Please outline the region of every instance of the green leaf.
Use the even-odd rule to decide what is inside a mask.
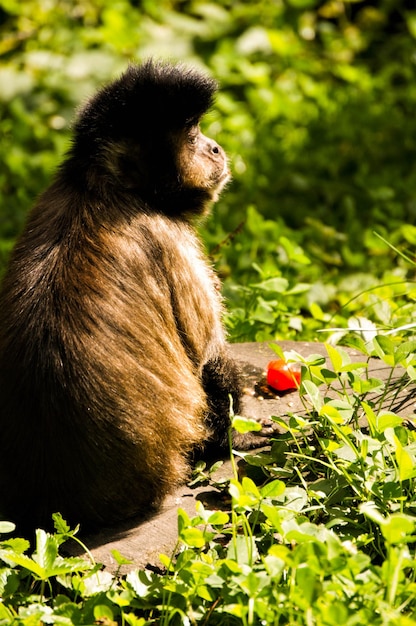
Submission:
[[[407,364],[406,362],[407,358],[416,352],[416,341],[405,341],[399,345],[395,351],[395,360],[396,364],[401,364],[402,362],[405,367]]]
[[[415,520],[408,515],[397,513],[398,514],[393,514],[386,519],[381,526],[381,530],[386,541],[391,544],[396,544],[407,543],[416,539],[412,534],[415,529]]]
[[[242,491],[245,493],[250,493],[248,494],[254,495],[255,498],[259,500],[261,499],[261,495],[259,490],[257,486],[252,479],[246,476],[244,476],[241,483],[242,487]]]
[[[177,512],[178,528],[178,533],[180,534],[184,528],[185,528],[191,525],[191,521],[189,516],[185,510],[181,508],[179,508]]]
[[[257,549],[254,537],[243,535],[235,535],[232,539],[228,547],[227,554],[227,559],[235,561],[240,565],[251,565],[257,556]]]
[[[180,532],[179,537],[184,543],[191,547],[196,548],[202,548],[206,542],[206,538],[205,533],[201,530],[197,528],[191,528],[187,527],[189,528],[185,528]]]
[[[372,377],[368,378],[364,378],[361,376],[355,376],[351,385],[352,389],[357,393],[361,395],[366,394],[372,391],[376,392],[377,391],[381,392],[384,388],[384,382],[380,379],[374,378]]]
[[[376,417],[376,428],[379,433],[383,433],[387,428],[393,429],[398,426],[402,424],[403,419],[394,413],[387,412],[381,413]]]
[[[306,283],[298,283],[286,291],[286,295],[289,296],[302,294],[310,290],[311,289],[311,285]]]
[[[123,556],[118,550],[114,549],[110,551],[112,552],[111,553],[116,562],[118,566],[131,564],[133,561],[130,559]]]
[[[406,370],[409,377],[412,381],[416,381],[416,367],[409,365]]]
[[[399,439],[392,428],[390,427],[385,429],[384,434],[387,440],[391,443],[395,450],[395,456],[399,471],[399,480],[402,481],[412,478],[416,476],[416,465],[414,460],[402,445]]]
[[[70,532],[70,527],[66,521],[65,521],[60,513],[53,513],[52,517],[56,531],[61,534],[66,534]]]
[[[168,571],[172,571],[174,568],[174,566],[172,562],[172,557],[166,555],[162,553],[159,554],[159,559],[163,567]],[[133,586],[140,597],[142,589],[143,590],[147,593],[148,590],[147,587],[141,585],[140,581],[135,581],[135,585],[133,585]],[[129,576],[128,580],[132,585],[131,580]],[[138,589],[137,591],[136,589],[136,585]],[[144,592],[143,595],[145,595]]]
[[[0,549],[0,558],[7,563],[11,565],[16,565],[22,567],[32,573],[36,577],[40,580],[42,580],[46,578],[44,569],[37,563],[31,558],[25,555],[12,552],[13,551],[4,550]]]
[[[255,284],[252,286],[262,291],[276,293],[283,293],[287,290],[288,286],[288,280],[282,277],[273,277],[275,278],[270,278],[263,281]]]
[[[272,464],[275,460],[274,454],[268,454],[267,452],[261,451],[262,452],[251,454],[247,454],[244,458],[245,462],[249,465],[257,467],[263,467]],[[287,428],[286,422],[284,422],[286,427]]]
[[[319,413],[323,405],[323,400],[319,389],[313,382],[308,380],[304,380],[301,386],[305,392],[316,412]]]
[[[381,526],[385,522],[384,518],[376,506],[374,502],[364,502],[359,507],[359,511],[364,515]]]
[[[3,603],[0,603],[0,619],[1,623],[8,624],[13,624],[15,621],[15,617],[12,611],[6,607]]]
[[[256,431],[261,431],[262,427],[260,423],[252,419],[250,419],[240,416],[234,416],[232,422],[232,426],[237,432],[242,433],[246,433]]]
[[[308,522],[304,522],[306,523],[293,525],[293,528],[287,531],[286,536],[286,541],[295,541],[298,543],[302,543],[317,542],[317,537],[318,529],[316,525]]]
[[[0,547],[7,550],[20,554],[22,554],[27,551],[30,547],[30,542],[25,539],[12,537],[0,543]]]
[[[320,596],[321,587],[318,576],[312,568],[305,564],[300,567],[298,567],[296,571],[296,584],[299,590],[302,589],[302,599],[306,604],[307,606],[311,606],[315,599]]]
[[[412,478],[416,476],[416,466],[414,460],[406,450],[400,445],[396,447],[396,459],[399,469],[399,475],[400,481],[403,481]]]
[[[261,488],[260,493],[263,498],[274,498],[279,496],[283,494],[286,488],[285,483],[280,480],[275,480],[268,483]]]
[[[306,358],[306,362],[309,367],[313,367],[314,366],[318,367],[323,366],[326,362],[326,361],[325,357],[319,354],[311,354]]]
[[[269,521],[274,529],[278,532],[282,533],[282,518],[282,514],[279,508],[262,502],[260,509]]]
[[[58,543],[55,536],[49,534],[41,529],[36,529],[36,550],[32,557],[44,570],[46,574],[54,565],[58,554]]]
[[[229,492],[234,501],[234,504],[238,509],[249,510],[257,506],[261,498],[260,492],[254,482],[247,477],[244,477],[242,483],[234,479],[230,480],[229,488]]]
[[[228,514],[226,512],[222,511],[214,511],[208,518],[208,523],[214,526],[222,526],[228,524],[230,519]]]
[[[380,358],[387,364],[391,366],[395,366],[394,349],[394,345],[390,338],[382,335],[377,335],[373,340],[373,344],[376,355]]]
[[[259,296],[257,299],[256,309],[252,312],[251,317],[252,319],[265,324],[273,324],[275,320],[277,315],[276,310],[277,306],[277,302],[270,302]]]
[[[283,350],[279,344],[275,343],[269,343],[268,346],[270,348],[276,353],[278,357],[284,360],[286,360],[286,356]]]
[[[108,605],[104,605],[100,604],[102,605],[95,605],[93,610],[95,621],[100,622],[104,620],[109,620],[111,623],[114,619],[114,615],[111,609]]]
[[[331,344],[325,343],[325,347],[327,351],[333,367],[334,372],[340,372],[343,365],[344,365],[347,353],[344,350],[342,354],[341,351],[333,347]]]

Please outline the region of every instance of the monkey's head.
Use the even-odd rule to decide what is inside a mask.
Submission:
[[[85,173],[86,185],[93,186],[100,182],[136,195],[145,202],[147,207],[174,215],[202,213],[209,202],[215,200],[230,176],[226,155],[218,144],[201,133],[198,122],[212,104],[217,85],[210,77],[181,65],[149,61],[140,65],[131,65],[121,77],[98,92],[82,110],[76,123],[72,153]]]

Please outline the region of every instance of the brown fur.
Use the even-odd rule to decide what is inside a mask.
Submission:
[[[184,67],[150,63],[131,67],[121,78],[99,92],[82,111],[75,126],[74,144],[52,185],[39,199],[15,248],[0,294],[0,511],[23,526],[47,525],[53,512],[60,511],[68,520],[94,527],[146,512],[155,507],[169,490],[188,476],[188,455],[207,441],[223,447],[227,439],[229,394],[233,396],[236,411],[241,393],[238,370],[227,356],[221,320],[222,307],[217,280],[202,251],[192,225],[193,216],[202,214],[229,178],[223,149],[200,133],[197,120],[211,103],[216,83]]]

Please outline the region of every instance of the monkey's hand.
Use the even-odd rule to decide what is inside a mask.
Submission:
[[[245,433],[240,433],[234,430],[232,433],[232,442],[233,448],[242,451],[244,451],[256,448],[262,447],[268,443],[267,439],[271,437],[275,434],[276,430],[274,422],[270,418],[264,417],[259,418],[252,418],[262,426],[261,430]]]

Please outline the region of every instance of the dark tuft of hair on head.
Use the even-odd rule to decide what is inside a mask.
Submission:
[[[75,126],[75,137],[88,136],[89,140],[95,135],[98,139],[103,136],[119,139],[134,136],[145,136],[150,132],[179,129],[196,124],[207,110],[212,106],[217,88],[217,82],[206,74],[180,64],[173,65],[165,62],[150,59],[141,65],[130,65],[119,79],[101,89],[80,113],[78,121]]]

